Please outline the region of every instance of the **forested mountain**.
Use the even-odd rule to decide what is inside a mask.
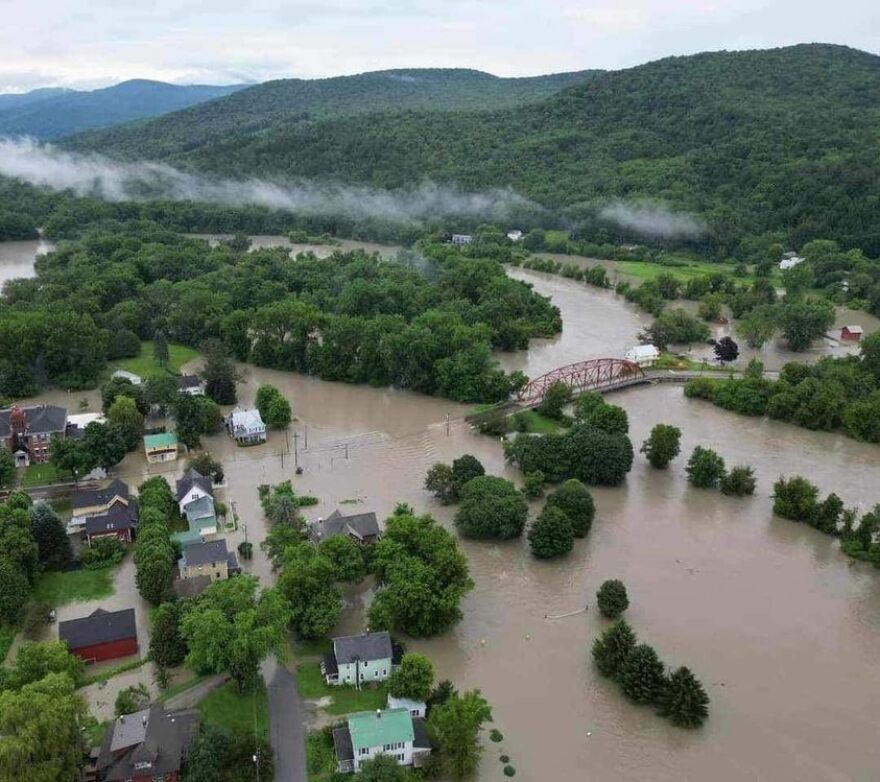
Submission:
[[[195,149],[226,140],[257,137],[287,130],[311,121],[349,115],[400,110],[447,111],[503,108],[539,101],[572,85],[584,82],[600,71],[586,71],[522,78],[501,78],[479,71],[463,69],[408,69],[373,72],[350,76],[311,80],[289,79],[266,82],[224,98],[151,120],[93,132],[71,140],[69,146],[105,151],[121,157],[186,158]]]
[[[873,255],[880,253],[880,160],[877,131],[880,122],[880,57],[844,47],[817,44],[762,51],[709,53],[669,58],[622,71],[599,73],[536,104],[489,111],[412,111],[338,117],[288,125],[260,134],[227,126],[222,107],[247,101],[252,90],[150,124],[142,145],[136,129],[98,134],[87,140],[90,147],[114,154],[136,154],[139,150],[220,174],[325,177],[395,188],[431,179],[472,188],[508,185],[546,205],[584,220],[597,206],[614,200],[660,199],[672,207],[695,212],[708,222],[710,238],[723,251],[729,251],[741,237],[768,234],[796,246],[815,237],[835,238],[847,247],[860,246]],[[186,117],[202,117],[206,127],[189,138],[212,138],[208,145],[198,141],[184,154]],[[391,108],[392,99],[365,108]],[[461,99],[459,109],[475,108]]]
[[[130,80],[110,87],[91,91],[81,91],[54,89],[37,90],[23,95],[0,95],[0,136],[26,135],[42,139],[55,139],[85,130],[167,113],[231,93],[241,89],[243,85],[218,86],[202,85],[176,85],[147,80]]]

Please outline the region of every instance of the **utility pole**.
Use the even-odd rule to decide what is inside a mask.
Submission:
[[[299,467],[298,460],[298,432],[294,432],[294,449],[295,467]]]
[[[304,429],[304,447],[307,451],[308,447],[308,426],[309,425],[305,424]]]
[[[449,437],[450,433],[450,417],[448,412],[447,412],[445,417],[446,429],[446,436]]]
[[[347,443],[345,445],[345,458],[347,462],[349,458],[349,447]]]

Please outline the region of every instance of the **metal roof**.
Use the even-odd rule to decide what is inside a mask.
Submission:
[[[225,539],[221,538],[213,541],[189,544],[184,547],[182,556],[186,567],[203,565],[221,562],[228,562],[228,553]]]
[[[381,711],[356,713],[348,718],[348,725],[355,754],[361,748],[382,746],[398,742],[410,742],[414,741],[413,721],[409,711],[405,709],[393,709]]]
[[[392,645],[389,633],[385,631],[351,636],[340,637],[333,639],[334,651],[338,665],[349,664],[357,659],[361,662],[386,659],[391,659],[393,655]]]
[[[76,649],[97,644],[108,643],[124,639],[137,638],[135,612],[133,608],[112,612],[98,609],[88,616],[59,623],[59,639],[67,642],[70,649]]]

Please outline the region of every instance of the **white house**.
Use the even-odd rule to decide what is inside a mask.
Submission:
[[[197,375],[183,375],[177,378],[178,388],[180,392],[193,396],[201,396],[205,395],[206,385]]]
[[[346,684],[360,687],[364,682],[383,681],[390,677],[393,669],[394,652],[389,632],[375,632],[352,636],[341,637],[333,639],[333,651],[323,657],[321,664],[321,670],[328,684]]]
[[[141,377],[134,373],[121,369],[117,369],[112,374],[111,378],[119,378],[129,380],[134,385],[139,385],[143,382]]]
[[[419,701],[407,698],[398,698],[389,694],[387,698],[387,706],[389,710],[402,709],[406,709],[412,717],[422,718],[426,718],[426,703],[423,701]]]
[[[194,501],[206,496],[213,497],[213,486],[212,479],[203,475],[192,467],[182,478],[176,481],[176,495],[180,512],[183,516],[186,511],[186,506]]]
[[[626,360],[636,363],[641,367],[648,367],[653,365],[659,357],[660,353],[656,346],[652,345],[638,345],[627,351],[624,357]]]
[[[451,240],[453,245],[461,246],[471,244],[473,241],[473,235],[453,234]]]
[[[792,268],[804,262],[805,258],[792,254],[786,254],[787,257],[783,257],[779,264],[780,270],[784,271]]]
[[[519,242],[523,237],[523,232],[517,229],[511,231],[507,233],[507,238],[513,242]]]
[[[432,750],[423,719],[414,717],[404,708],[359,713],[349,716],[347,725],[333,730],[333,739],[337,760],[337,770],[341,772],[359,772],[363,762],[374,758],[381,754],[387,755],[395,759],[399,765],[420,767]]]
[[[266,426],[262,419],[258,410],[254,409],[235,409],[227,418],[226,424],[229,434],[241,445],[247,445],[265,442],[266,438]]]

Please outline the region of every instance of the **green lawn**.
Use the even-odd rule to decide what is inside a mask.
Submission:
[[[83,680],[81,686],[86,686],[100,682],[105,682],[110,679],[121,674],[137,669],[144,665],[147,661],[144,657],[114,667],[86,677]]]
[[[331,651],[332,645],[329,639],[313,640],[298,639],[291,643],[291,649],[293,656],[299,658],[320,656]]]
[[[331,780],[336,769],[336,758],[332,738],[324,730],[309,733],[306,738],[306,749],[307,775],[309,782],[326,782]]]
[[[0,625],[0,665],[2,665],[18,631],[16,627],[4,624],[5,625]]]
[[[556,433],[562,429],[560,423],[552,419],[548,418],[533,410],[526,410],[515,414],[526,421],[527,427],[525,431],[529,433],[543,434]]]
[[[199,703],[198,707],[203,721],[215,724],[230,731],[237,731],[253,734],[255,729],[258,735],[268,740],[269,732],[269,723],[268,700],[265,685],[261,679],[256,690],[240,695],[235,682],[231,681],[209,694]]]
[[[731,371],[729,367],[724,367],[708,362],[705,363],[687,358],[681,358],[673,354],[665,352],[661,354],[650,369],[668,370],[666,369],[677,370],[719,372],[726,373]]]
[[[54,607],[73,602],[85,601],[108,597],[114,594],[113,579],[116,567],[109,567],[96,570],[83,569],[74,571],[62,572],[53,571],[45,573],[38,579],[34,592],[34,599]]]
[[[327,713],[337,715],[349,714],[360,711],[370,711],[385,708],[387,700],[387,689],[383,683],[373,689],[366,687],[360,690],[348,685],[327,685],[321,675],[319,663],[302,663],[297,666],[296,676],[299,693],[302,697],[310,700],[331,697],[332,701],[326,708]]]
[[[89,747],[101,746],[109,721],[101,722],[90,716],[84,728],[84,733]]]
[[[167,368],[163,369],[155,360],[153,356],[153,344],[151,340],[141,343],[141,351],[139,356],[123,360],[118,364],[120,368],[138,375],[143,378],[161,374],[166,371],[177,373],[183,365],[198,357],[199,352],[192,348],[177,344],[169,344],[169,362]]]
[[[45,463],[43,464],[32,464],[25,468],[21,476],[21,487],[24,488],[47,485],[73,479],[70,475],[65,473],[61,473],[57,467],[51,463]]]

